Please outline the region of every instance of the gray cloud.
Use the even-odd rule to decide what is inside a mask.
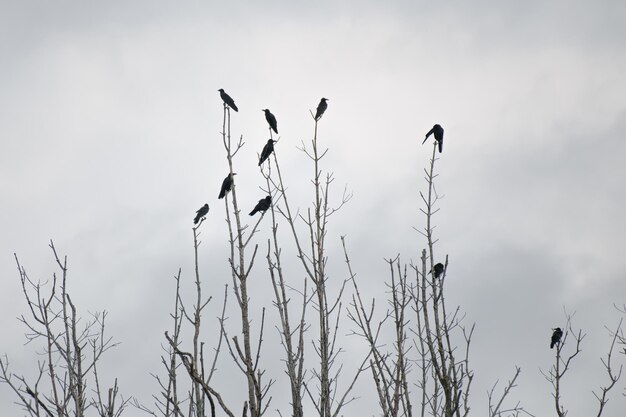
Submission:
[[[47,278],[54,267],[45,245],[51,237],[70,258],[72,288],[83,311],[110,310],[110,333],[123,343],[110,357],[110,375],[119,375],[123,391],[147,399],[156,388],[148,373],[155,372],[172,301],[173,276],[181,266],[187,285],[192,278],[191,221],[194,211],[207,201],[212,207],[204,227],[201,267],[216,298],[211,315],[219,309],[223,285],[229,282],[223,205],[215,198],[227,170],[220,139],[221,107],[216,90],[224,87],[241,107],[232,124],[247,142],[238,162],[238,193],[252,207],[262,193],[254,162],[267,137],[261,108],[270,108],[277,117],[282,138],[277,147],[294,203],[304,208],[312,198],[306,193],[312,169],[295,146],[311,137],[310,110],[322,95],[331,99],[321,126],[321,141],[330,148],[325,164],[335,172],[337,198],[346,183],[355,198],[333,218],[329,245],[333,277],[346,276],[338,236],[347,234],[351,255],[367,296],[380,298],[387,269],[383,259],[401,253],[404,260],[416,259],[425,241],[410,227],[421,225],[418,193],[431,147],[418,145],[432,123],[441,122],[446,130],[444,153],[438,164],[442,211],[437,215],[440,256],[450,254],[449,301],[460,304],[477,325],[474,353],[477,375],[474,410],[484,410],[484,390],[521,364],[524,374],[516,394],[537,416],[550,407],[548,386],[536,369],[548,369],[550,357],[545,345],[552,327],[563,320],[562,307],[576,312],[577,323],[589,332],[583,357],[577,366],[568,397],[572,410],[588,411],[593,405],[590,390],[601,382],[599,357],[608,343],[602,325],[613,325],[619,315],[610,305],[624,302],[626,266],[621,253],[626,228],[622,214],[626,176],[623,166],[626,95],[623,21],[626,10],[620,2],[603,1],[592,5],[584,2],[464,3],[445,5],[423,2],[366,3],[336,2],[295,5],[278,2],[244,5],[153,6],[152,2],[46,5],[2,3],[0,49],[4,64],[0,68],[0,187],[3,197],[0,310],[5,334],[2,345],[16,367],[30,363],[22,353],[22,330],[13,318],[25,311],[12,254],[16,251],[34,278]],[[262,261],[254,269],[258,305],[272,308]],[[371,385],[365,378],[353,410],[367,409]],[[17,409],[6,389],[0,389],[0,410],[9,415]],[[620,415],[617,391],[606,415]],[[302,274],[292,254],[288,265],[295,278]],[[270,226],[264,222],[259,244],[263,247]],[[279,365],[279,356],[267,353],[268,363]],[[346,342],[355,351],[359,344],[349,337]]]

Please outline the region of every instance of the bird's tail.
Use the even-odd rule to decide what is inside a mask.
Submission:
[[[250,216],[254,216],[252,215],[256,214],[257,210],[256,208],[252,210],[249,214]]]
[[[443,140],[439,140],[441,141],[438,141],[438,147],[439,153],[442,153]]]
[[[198,223],[200,219],[199,215],[197,216],[196,216],[194,220],[194,224],[198,224]]]

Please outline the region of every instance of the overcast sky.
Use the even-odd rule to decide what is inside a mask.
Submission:
[[[576,313],[574,325],[588,332],[581,353],[565,386],[564,400],[573,415],[590,415],[596,406],[591,390],[606,382],[600,361],[611,340],[604,326],[615,327],[622,316],[612,305],[626,303],[626,194],[626,2],[604,1],[417,2],[203,2],[0,2],[0,192],[3,200],[0,221],[0,353],[7,353],[16,372],[33,365],[32,351],[23,348],[23,329],[15,318],[26,311],[13,254],[17,253],[33,279],[45,279],[55,272],[48,243],[52,238],[60,252],[69,256],[71,290],[81,311],[109,310],[108,333],[122,344],[104,359],[110,375],[118,375],[122,393],[149,403],[157,387],[149,373],[160,372],[159,355],[173,300],[173,276],[180,268],[189,285],[193,272],[192,221],[195,211],[207,201],[212,208],[204,225],[200,255],[207,289],[219,299],[229,278],[225,209],[216,196],[228,168],[220,138],[222,106],[217,89],[225,88],[241,109],[233,118],[233,131],[247,142],[236,163],[240,203],[251,208],[262,195],[256,158],[268,136],[262,108],[269,108],[277,116],[281,140],[277,147],[296,205],[304,209],[313,198],[306,194],[312,168],[296,146],[312,138],[310,112],[324,96],[331,100],[320,125],[320,141],[330,148],[324,167],[335,173],[335,198],[346,185],[355,197],[333,218],[328,236],[331,278],[346,277],[338,237],[346,234],[354,267],[368,296],[382,299],[387,270],[384,259],[400,254],[404,260],[416,260],[426,242],[411,227],[421,227],[419,190],[424,188],[423,171],[433,148],[420,143],[435,122],[446,129],[437,187],[443,197],[436,217],[439,255],[450,257],[448,303],[459,304],[477,326],[471,356],[476,375],[472,404],[475,415],[486,414],[486,390],[498,379],[508,379],[518,364],[523,372],[513,396],[537,417],[552,414],[550,387],[538,370],[549,370],[552,358],[548,344],[552,326],[564,325],[563,308]],[[255,269],[255,313],[272,308],[268,274],[259,263]],[[365,377],[345,415],[372,415],[372,383]],[[605,417],[623,417],[625,378],[612,393]],[[0,416],[21,415],[7,386],[0,386]],[[354,368],[360,359],[358,341],[348,338],[344,362]],[[257,241],[264,247],[270,228],[269,218],[265,218]],[[267,352],[268,367],[280,368],[279,355]],[[224,387],[242,382],[223,371]],[[302,276],[292,256],[294,280]],[[281,395],[283,381],[274,388],[273,397]],[[207,316],[207,344],[214,335],[210,327]]]

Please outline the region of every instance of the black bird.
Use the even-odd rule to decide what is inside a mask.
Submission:
[[[260,156],[259,163],[259,167],[264,161],[268,159],[271,154],[274,150],[274,144],[276,141],[269,139],[263,149]]]
[[[223,89],[219,89],[218,91],[220,92],[220,96],[224,102],[225,103],[231,108],[238,113],[238,109],[233,99],[226,93],[225,93]]]
[[[276,133],[278,133],[277,128],[277,122],[275,116],[271,113],[269,109],[261,109],[265,112],[265,117],[271,129]]]
[[[434,276],[435,278],[439,278],[439,276],[441,276],[444,271],[445,268],[443,264],[442,263],[438,263],[434,265]]]
[[[227,176],[223,181],[221,188],[220,193],[218,197],[220,199],[224,198],[225,196],[231,189],[233,181],[233,176],[237,174],[236,173],[232,173]]]
[[[258,212],[263,212],[263,213],[269,209],[271,205],[271,196],[268,195],[268,196],[263,199],[259,200],[259,201],[254,208],[248,215],[252,216]]]
[[[322,98],[317,108],[315,118],[316,121],[320,119],[326,110],[328,106],[327,102],[325,102],[329,99],[325,98]]]
[[[423,144],[424,144],[430,135],[433,134],[438,144],[439,153],[442,153],[443,140],[444,130],[439,124],[435,124],[431,130],[427,133],[423,142]]]
[[[209,211],[209,206],[210,205],[206,204],[200,208],[196,213],[197,213],[196,216],[194,220],[194,224],[198,224],[201,218],[205,217]]]
[[[556,327],[558,328],[553,329],[553,333],[551,337],[551,341],[550,348],[552,349],[555,345],[560,343],[561,338],[563,334],[561,328]]]

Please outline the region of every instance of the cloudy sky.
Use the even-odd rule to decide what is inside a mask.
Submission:
[[[574,325],[587,331],[582,352],[565,386],[564,400],[574,415],[589,415],[595,407],[592,391],[605,381],[599,358],[611,342],[605,326],[615,327],[622,316],[612,305],[626,303],[626,223],[623,212],[626,201],[626,3],[620,1],[432,2],[412,1],[376,2],[188,2],[0,2],[0,192],[3,200],[0,221],[0,352],[7,353],[16,372],[33,366],[32,348],[23,349],[23,329],[15,318],[26,311],[13,254],[17,253],[33,279],[47,279],[55,269],[47,243],[52,238],[60,252],[69,256],[71,290],[81,311],[109,310],[108,332],[122,344],[105,359],[108,375],[118,375],[122,392],[148,402],[157,387],[149,373],[159,372],[160,349],[172,304],[173,276],[179,269],[189,285],[193,268],[191,221],[196,210],[207,201],[212,209],[204,225],[200,255],[207,290],[219,300],[229,277],[226,227],[223,204],[216,198],[227,168],[220,136],[222,105],[216,89],[226,88],[241,110],[233,116],[233,132],[244,137],[245,145],[236,162],[238,192],[243,205],[252,207],[262,195],[255,159],[268,137],[261,108],[270,108],[278,120],[281,140],[277,147],[297,207],[309,205],[311,167],[297,145],[312,138],[310,111],[322,96],[330,98],[328,111],[320,123],[320,141],[330,148],[324,167],[335,173],[334,196],[339,197],[344,186],[354,193],[351,201],[333,218],[328,236],[331,278],[346,277],[338,237],[346,234],[354,267],[369,296],[382,299],[387,269],[384,258],[417,259],[425,242],[412,228],[421,226],[419,190],[424,188],[423,171],[432,149],[420,142],[435,122],[445,127],[444,153],[439,163],[438,191],[444,196],[436,218],[439,255],[450,257],[448,302],[460,305],[477,327],[471,356],[476,375],[472,404],[476,415],[486,413],[486,389],[521,365],[522,375],[513,396],[536,416],[552,412],[550,387],[538,370],[548,370],[552,357],[547,345],[552,327],[564,324],[563,308],[576,313]],[[268,273],[259,263],[254,271],[255,312],[272,307]],[[372,384],[365,378],[346,414],[372,415]],[[624,378],[612,394],[605,416],[621,417],[626,406]],[[0,385],[0,415],[20,414],[8,389]],[[276,378],[281,378],[279,356],[266,353]],[[264,219],[258,241],[263,247],[269,234],[269,219]],[[242,383],[224,371],[224,387]],[[346,348],[360,354],[357,341],[347,338]],[[347,354],[346,365],[357,366],[358,354]],[[215,338],[214,328],[207,323],[207,344]],[[294,280],[302,275],[292,256]],[[279,382],[272,395],[279,398],[282,388]]]

